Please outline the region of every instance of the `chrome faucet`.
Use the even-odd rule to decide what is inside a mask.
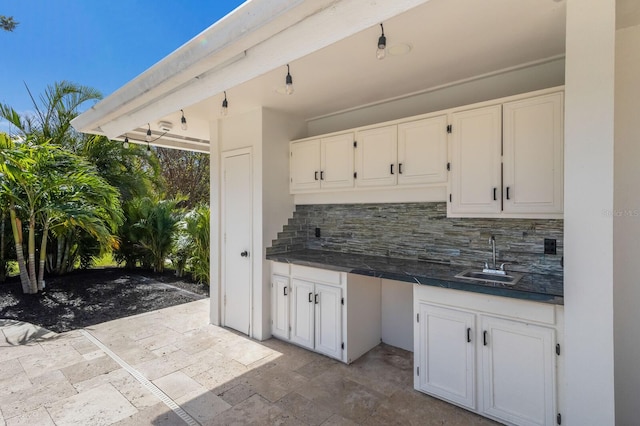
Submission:
[[[489,242],[491,246],[492,250],[492,263],[493,263],[492,267],[489,267],[488,262],[485,262],[483,272],[487,273],[500,274],[502,275],[506,273],[504,269],[505,263],[502,263],[499,270],[497,266],[496,255],[496,249],[495,236],[491,235]]]
[[[495,236],[493,235],[492,234],[489,241],[490,243],[492,248],[492,252],[493,268],[491,268],[495,270],[497,269],[496,260],[496,251]]]

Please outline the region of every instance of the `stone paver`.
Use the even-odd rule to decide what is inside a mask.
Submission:
[[[254,424],[305,425],[403,424],[491,425],[491,421],[413,390],[413,357],[411,353],[381,344],[350,366],[278,340],[255,342],[231,330],[209,325],[209,300],[205,299],[185,304],[92,326],[85,329],[89,336],[80,331],[58,334],[31,325],[9,320],[0,321],[0,425],[182,425],[186,422],[162,401],[159,392],[177,404],[195,422],[202,425]],[[108,354],[109,350],[129,366],[120,365]],[[145,386],[143,378],[155,385],[155,391]],[[106,346],[104,350],[91,340],[91,336]]]

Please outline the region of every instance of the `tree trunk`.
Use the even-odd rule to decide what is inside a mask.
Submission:
[[[63,236],[59,236],[57,240],[57,250],[56,257],[55,274],[60,274],[61,272],[61,268],[63,256],[65,237]]]
[[[45,220],[43,231],[39,260],[39,265],[37,287],[38,291],[42,291],[44,288],[44,275],[46,256],[46,251],[48,232],[49,224],[48,220]]]
[[[38,289],[37,284],[36,268],[35,251],[35,216],[31,215],[29,223],[28,246],[28,266],[30,286],[32,293],[37,293]]]
[[[16,250],[16,256],[18,264],[20,276],[23,292],[27,294],[32,292],[31,290],[24,257],[21,234],[20,222],[16,215],[13,205],[10,209],[10,216],[13,234]]]
[[[0,283],[6,281],[6,269],[5,248],[5,226],[6,212],[7,211],[3,210],[0,216]]]

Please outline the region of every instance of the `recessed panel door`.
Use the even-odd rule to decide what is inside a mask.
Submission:
[[[252,240],[252,191],[251,154],[245,150],[242,154],[225,153],[222,157],[222,189],[223,241],[223,321],[224,325],[246,334],[250,333],[251,292],[252,272],[251,254]]]
[[[316,284],[314,301],[315,305],[315,350],[328,356],[341,359],[342,351],[342,308],[341,301],[342,293],[341,288],[319,284]]]
[[[314,348],[314,303],[315,299],[314,284],[303,280],[296,279],[292,279],[293,299],[291,307],[291,341],[302,346],[312,349]]]
[[[273,275],[272,280],[272,335],[289,340],[289,314],[290,310],[289,305],[289,301],[291,290],[289,282],[289,278],[277,275]]]

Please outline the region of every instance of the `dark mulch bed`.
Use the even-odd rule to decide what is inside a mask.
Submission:
[[[61,277],[46,276],[46,289],[37,295],[24,295],[18,278],[12,278],[0,285],[0,318],[14,319],[33,323],[56,332],[64,332],[123,317],[181,304],[208,297],[209,287],[191,282],[186,278],[178,278],[170,271],[163,273],[115,268],[80,270]]]

